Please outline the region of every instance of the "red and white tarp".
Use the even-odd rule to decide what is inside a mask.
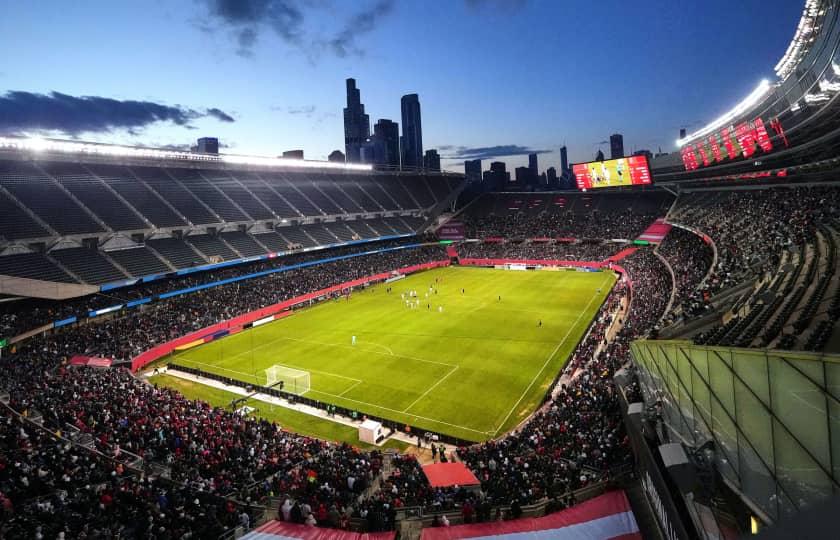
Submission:
[[[75,355],[70,359],[69,364],[73,366],[109,367],[113,364],[113,359],[98,357],[92,357],[81,355]]]
[[[423,465],[422,469],[432,487],[471,486],[481,484],[474,474],[461,462],[449,462],[445,463],[438,463]]]
[[[396,532],[370,533],[357,533],[334,529],[313,527],[280,521],[271,521],[243,536],[240,540],[393,540]]]
[[[589,500],[566,510],[540,518],[530,518],[511,521],[463,525],[447,527],[427,528],[423,530],[422,540],[449,540],[469,538],[479,540],[499,539],[512,540],[643,540],[624,491],[614,491]]]

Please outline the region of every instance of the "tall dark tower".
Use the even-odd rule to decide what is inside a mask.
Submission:
[[[418,94],[410,94],[402,97],[401,102],[402,127],[403,133],[401,139],[402,169],[419,168],[423,166],[423,151],[421,117],[421,112]]]
[[[610,159],[618,159],[624,157],[624,148],[623,135],[619,134],[614,134],[610,136]]]
[[[370,126],[369,117],[365,112],[364,106],[360,100],[360,91],[356,87],[356,80],[349,77],[346,81],[347,107],[343,109],[344,119],[345,149],[346,161],[352,163],[361,161],[361,148],[370,135]]]
[[[569,171],[569,166],[567,152],[567,148],[565,145],[560,148],[561,168],[560,172],[561,176],[565,175]]]
[[[385,153],[383,165],[393,169],[399,169],[400,163],[399,140],[399,128],[398,124],[388,119],[379,119],[374,126],[374,138],[381,140],[384,144]]]

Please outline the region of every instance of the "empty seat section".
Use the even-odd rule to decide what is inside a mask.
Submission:
[[[260,173],[261,178],[299,212],[302,216],[320,216],[324,213],[312,204],[304,195],[287,181],[284,176],[274,173]],[[297,175],[289,175],[293,178],[300,178],[303,176],[299,174]]]
[[[398,179],[396,175],[385,175],[376,177],[376,181],[384,191],[394,199],[402,210],[410,210],[419,208],[419,204],[413,199],[405,187]]]
[[[338,243],[339,241],[335,236],[321,225],[319,224],[312,225],[305,225],[300,228],[316,240],[319,245],[326,245]]]
[[[349,227],[355,234],[364,239],[375,238],[382,236],[376,231],[367,225],[369,220],[358,220],[354,221],[348,221],[344,224]]]
[[[264,248],[257,243],[252,236],[243,232],[235,231],[237,232],[225,232],[220,234],[226,243],[230,245],[244,257],[262,255],[266,253],[266,248]]]
[[[54,162],[42,164],[45,171],[59,182],[100,219],[113,230],[135,230],[148,228],[145,223],[100,181],[79,164]]]
[[[393,197],[386,193],[381,184],[377,181],[372,180],[368,177],[357,177],[357,183],[364,192],[372,197],[379,206],[387,211],[392,211],[401,209],[401,206],[397,203]]]
[[[175,238],[165,238],[146,241],[147,245],[153,249],[177,268],[186,268],[207,263],[193,248],[186,244],[183,240]]]
[[[374,219],[372,220],[366,220],[367,225],[377,232],[377,236],[389,236],[393,235],[398,234],[398,231],[396,230],[387,223],[386,220],[380,219]]]
[[[245,171],[235,173],[236,178],[248,188],[254,195],[258,199],[267,206],[280,218],[296,218],[303,215],[288,203],[264,181],[256,174]]]
[[[87,213],[49,178],[29,163],[14,161],[2,161],[0,165],[0,185],[6,188],[9,192],[61,235],[86,234],[98,233],[104,231]]]
[[[405,234],[415,232],[399,217],[392,217],[388,218],[384,218],[384,222],[394,230],[396,234]]]
[[[140,247],[110,251],[106,252],[109,257],[127,271],[134,277],[140,277],[148,275],[171,272],[172,270],[151,251],[144,246]]]
[[[301,178],[293,184],[299,189],[321,210],[328,215],[335,215],[347,213],[341,208],[335,203],[321,190],[317,188],[315,183],[305,178]],[[320,184],[324,182],[317,182]]]
[[[274,232],[268,232],[270,233],[255,234],[254,237],[258,242],[273,252],[285,251],[290,249],[289,242],[285,238]]]
[[[164,199],[193,224],[203,224],[218,223],[219,219],[209,212],[194,195],[171,177],[162,168],[148,167],[132,167],[132,170]]]
[[[52,251],[49,255],[84,281],[91,284],[99,284],[122,280],[128,278],[98,251],[86,248],[71,248]]]
[[[36,238],[49,236],[49,233],[23,210],[4,194],[0,191],[0,237],[4,237],[9,240],[13,240],[25,238]]]
[[[205,255],[208,259],[212,260],[211,257],[220,257],[225,260],[232,260],[240,257],[218,238],[214,236],[204,234],[202,235],[188,236],[185,240]]]
[[[198,170],[189,169],[169,168],[168,171],[171,175],[178,179],[181,183],[225,221],[232,222],[249,220],[248,216],[244,215],[228,198],[206,180]]]
[[[231,199],[254,220],[267,220],[274,219],[274,216],[270,210],[258,200],[233,177],[226,172],[215,170],[205,170],[201,173],[209,182],[220,190]]]
[[[0,256],[0,275],[4,275],[55,282],[76,283],[76,280],[42,254],[40,253],[23,254]]]
[[[146,218],[158,228],[179,227],[185,226],[186,222],[182,219],[151,190],[142,182],[136,178],[132,172],[126,167],[106,165],[85,165],[88,169],[105,182]]]
[[[340,206],[349,213],[368,212],[374,212],[381,209],[366,195],[356,186],[352,182],[352,177],[337,174],[331,176],[332,181],[321,182],[319,186]]]
[[[449,196],[452,190],[446,177],[442,176],[427,176],[426,179],[434,196],[438,202],[441,202]]]
[[[398,176],[397,179],[400,184],[412,195],[413,199],[419,203],[421,208],[428,208],[435,205],[436,202],[422,176],[414,175],[409,176]]]
[[[402,216],[400,219],[405,222],[408,226],[411,232],[416,232],[425,224],[426,220],[425,218],[416,217],[412,216]]]
[[[317,241],[305,234],[301,227],[285,227],[276,229],[276,232],[283,236],[288,241],[287,244],[299,244],[304,247],[314,247],[318,245]]]
[[[334,223],[325,224],[325,228],[334,235],[342,242],[346,242],[359,239],[353,236],[359,236],[342,222],[336,222]]]

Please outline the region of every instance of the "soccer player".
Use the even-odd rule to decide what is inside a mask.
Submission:
[[[542,321],[541,318],[538,322],[538,327],[542,327]]]
[[[351,343],[354,347],[356,344],[356,337],[354,334],[351,339]]]

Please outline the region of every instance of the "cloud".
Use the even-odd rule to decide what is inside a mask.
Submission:
[[[349,55],[364,56],[364,51],[357,45],[356,40],[359,36],[375,30],[380,20],[386,17],[394,10],[394,0],[378,0],[368,8],[353,15],[333,38],[329,40],[329,46],[337,56],[343,58]]]
[[[316,109],[316,105],[304,105],[306,106],[294,107],[287,107],[286,110],[287,113],[293,115],[304,115],[310,118]]]
[[[461,146],[444,145],[437,148],[450,154],[441,157],[445,159],[460,160],[483,159],[489,159],[508,156],[527,155],[532,153],[541,154],[550,153],[552,150],[536,149],[518,145],[500,145],[488,147],[480,147],[472,148]]]
[[[268,27],[286,43],[296,44],[300,43],[303,31],[304,16],[295,0],[203,0],[211,18],[232,30],[238,44],[237,53],[242,56],[251,56],[253,48],[257,41],[261,28]],[[202,23],[202,27],[211,28],[211,26]]]
[[[139,129],[158,122],[168,122],[187,128],[192,128],[189,122],[206,117],[211,117],[224,122],[233,122],[234,118],[218,108],[208,108],[204,113],[178,105],[172,106],[149,101],[121,100],[96,96],[73,96],[57,92],[42,94],[20,91],[10,91],[0,96],[0,131],[7,133],[16,133],[36,131],[57,131],[71,136],[86,132],[107,132],[121,129],[135,135]]]
[[[231,123],[235,122],[235,120],[232,116],[217,108],[209,108],[205,111],[207,115],[216,119],[222,122]]]

